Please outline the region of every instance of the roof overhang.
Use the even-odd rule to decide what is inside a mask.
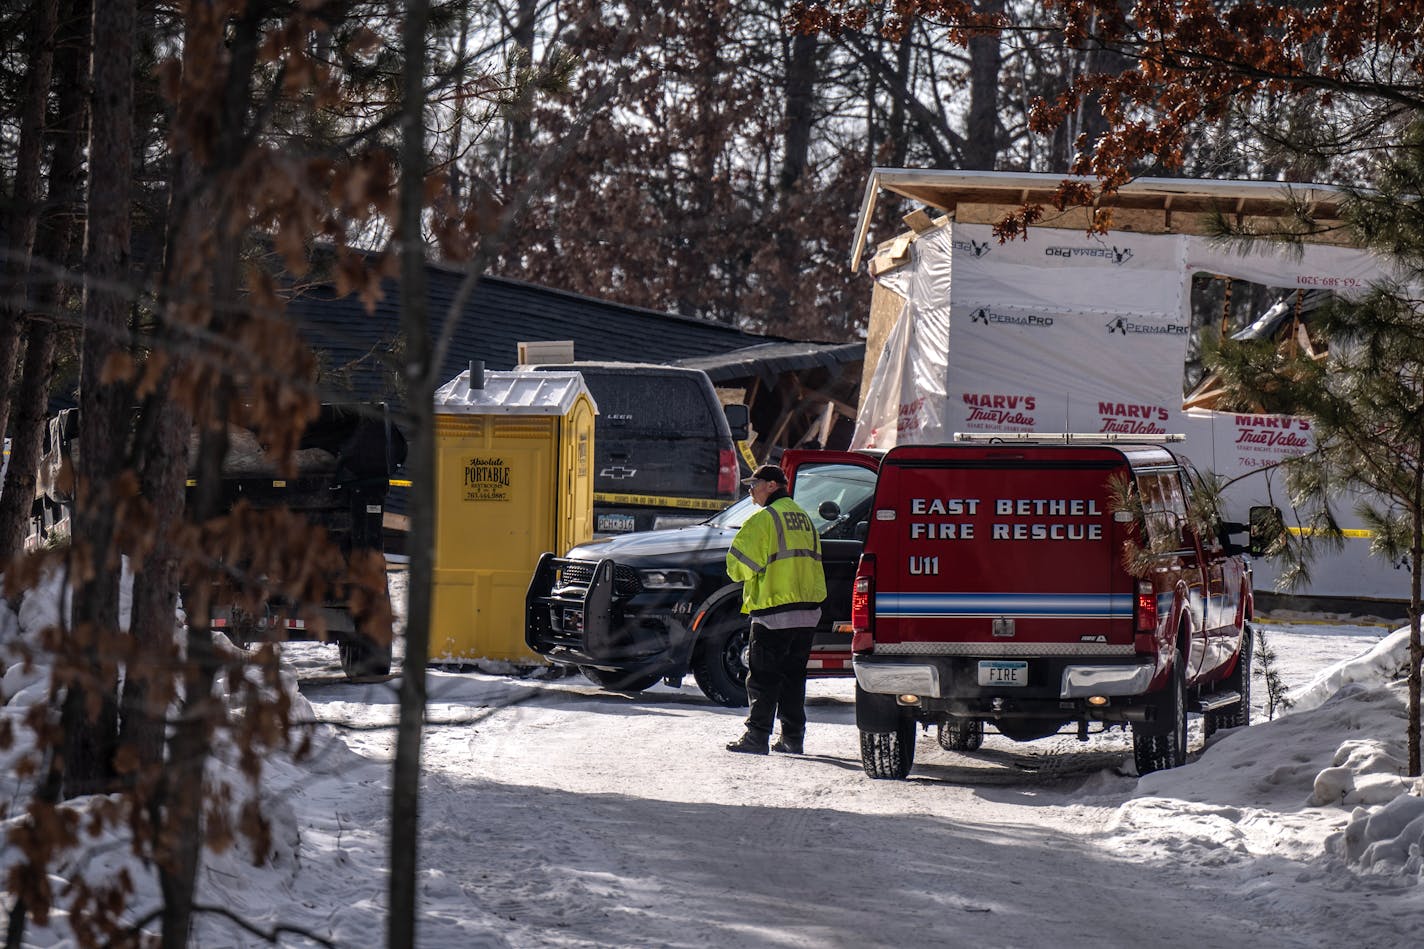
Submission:
[[[676,365],[700,369],[706,372],[714,383],[723,383],[739,379],[793,372],[802,372],[819,368],[836,372],[841,365],[863,361],[865,349],[864,341],[841,344],[785,341],[779,341],[756,345],[713,355],[686,358],[678,361]]]
[[[1146,233],[1205,233],[1208,220],[1222,215],[1232,219],[1285,217],[1308,205],[1315,220],[1327,224],[1338,222],[1345,192],[1329,185],[1237,180],[1138,178],[1121,186],[1114,194],[1102,199],[1097,207],[1114,209],[1113,229]],[[865,251],[870,223],[881,190],[944,212],[951,220],[992,224],[1027,203],[1052,207],[1054,194],[1064,181],[1078,182],[1096,188],[1100,183],[1094,178],[1030,173],[876,168],[867,183],[851,255],[852,270],[858,270]],[[1047,217],[1035,226],[1083,229],[1089,225],[1089,209],[1075,208]]]

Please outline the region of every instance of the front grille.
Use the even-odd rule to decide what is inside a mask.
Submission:
[[[560,566],[560,586],[578,586],[587,587],[591,582],[596,561],[572,560],[563,560]],[[614,594],[621,597],[630,597],[642,592],[642,586],[637,571],[630,567],[622,564],[614,564]]]

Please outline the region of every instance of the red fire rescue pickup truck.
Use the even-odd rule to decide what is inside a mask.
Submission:
[[[1025,741],[1049,736],[1073,721],[1085,741],[1089,722],[1131,723],[1137,769],[1142,774],[1186,763],[1188,710],[1202,711],[1208,732],[1249,722],[1252,597],[1248,547],[1230,543],[1248,525],[1204,522],[1192,499],[1196,473],[1165,441],[1106,435],[1014,436],[965,435],[954,445],[896,447],[882,461],[852,603],[856,712],[864,770],[873,778],[904,778],[912,768],[917,727],[936,724],[940,744],[951,751],[978,748],[986,719],[1010,739]],[[1271,524],[1272,508],[1252,511],[1252,524]]]

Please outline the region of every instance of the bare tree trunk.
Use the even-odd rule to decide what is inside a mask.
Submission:
[[[89,0],[66,3],[55,46],[55,85],[59,92],[58,121],[47,132],[51,142],[47,209],[35,240],[35,259],[48,268],[69,268],[82,239],[78,225],[83,197],[84,145],[88,127],[89,101],[86,91],[89,68]],[[49,397],[54,348],[53,311],[65,306],[71,294],[56,277],[41,277],[36,270],[30,277],[32,311],[28,317],[25,359],[14,401],[10,465],[5,474],[5,490],[0,492],[0,564],[21,550],[31,507]]]
[[[1407,723],[1408,775],[1417,778],[1421,773],[1421,686],[1424,682],[1424,643],[1421,639],[1421,611],[1424,607],[1424,440],[1417,447],[1414,470],[1411,554],[1410,636],[1408,683],[1408,719]]]
[[[54,347],[53,325],[48,319],[30,318],[25,335],[25,351],[19,385],[16,390],[14,420],[10,459],[0,500],[0,563],[23,550],[30,512],[35,494],[49,382],[52,374]]]
[[[202,815],[206,800],[204,776],[211,749],[211,736],[222,711],[212,694],[220,662],[213,645],[211,585],[196,584],[185,599],[188,627],[183,706],[171,739],[162,795],[164,848],[160,852],[160,886],[164,900],[161,943],[164,949],[182,949],[187,943],[193,917],[196,880],[203,852]],[[220,339],[233,329],[238,291],[242,225],[245,212],[242,195],[233,193],[231,174],[241,161],[248,134],[246,125],[252,101],[252,85],[264,6],[261,0],[249,0],[227,32],[211,32],[211,41],[224,44],[225,50],[203,48],[202,43],[185,44],[185,66],[199,56],[225,56],[228,60],[212,162],[199,172],[206,179],[199,184],[213,199],[196,203],[187,213],[197,214],[197,205],[212,207],[216,238],[211,269],[211,331]],[[228,444],[226,423],[234,395],[231,375],[220,378],[210,399],[213,410],[200,433],[191,518],[200,524],[222,513],[222,467]]]
[[[129,276],[132,145],[132,61],[135,8],[133,0],[107,0],[94,6],[93,34],[105,40],[95,45],[92,72],[94,93],[90,145],[91,168],[103,168],[105,173],[91,176],[86,230],[84,314],[85,327],[80,384],[80,443],[73,528],[76,585],[71,633],[84,652],[84,678],[68,688],[62,714],[65,742],[64,788],[66,796],[98,792],[109,783],[117,724],[115,655],[108,651],[117,631],[117,596],[120,559],[114,547],[114,487],[123,461],[128,409],[128,386],[104,378],[111,357],[122,352],[117,343],[124,332],[129,305],[120,288]],[[91,699],[99,713],[88,712]]]
[[[55,139],[50,170],[50,206],[44,230],[39,233],[40,251],[55,265],[69,265],[78,248],[79,207],[82,199],[81,176],[88,117],[89,99],[87,94],[91,16],[90,0],[68,0],[64,6],[56,41],[56,67],[59,91],[59,120],[51,131]],[[60,800],[63,784],[60,753],[54,750],[34,796],[37,800],[51,807]],[[11,907],[6,934],[6,949],[17,949],[23,942],[30,902],[24,894],[19,894]],[[54,282],[47,284],[51,297],[61,296]],[[25,514],[32,496],[32,490],[22,500]],[[10,470],[26,467],[16,458]]]
[[[895,89],[900,91],[892,100],[891,111],[888,123],[888,135],[890,148],[888,156],[888,164],[893,167],[902,167],[905,163],[908,148],[907,125],[907,100],[912,96],[909,91],[913,49],[913,27],[907,29],[899,41],[896,51],[895,78]]]
[[[169,397],[170,385],[186,344],[174,299],[196,299],[202,292],[193,278],[208,269],[195,258],[202,258],[202,228],[212,225],[211,200],[195,203],[196,165],[185,138],[175,145],[170,174],[164,264],[153,358],[166,358],[169,364],[155,390],[145,399],[136,436],[141,495],[152,505],[154,543],[141,564],[135,563],[130,633],[133,647],[122,694],[119,745],[133,749],[138,771],[128,779],[141,784],[163,768],[166,712],[173,692],[169,662],[178,594],[179,564],[175,546],[165,542],[184,519],[189,440],[192,432],[192,415]],[[183,40],[185,60],[200,43],[189,16]]]
[[[968,49],[970,60],[970,102],[965,139],[964,167],[973,170],[993,170],[997,164],[1001,138],[998,104],[1002,58],[1000,39],[998,35],[976,35],[969,40]],[[1005,0],[981,0],[975,5],[980,14],[994,15],[1003,13]]]
[[[433,567],[434,503],[433,395],[435,366],[432,362],[428,326],[424,248],[421,221],[426,163],[424,113],[425,46],[429,11],[429,0],[410,0],[403,26],[404,65],[399,230],[401,241],[401,285],[402,329],[408,342],[405,368],[411,421],[407,464],[412,483],[412,499],[405,650],[401,679],[396,757],[393,776],[391,823],[389,838],[391,856],[388,943],[389,949],[411,949],[416,943],[418,843],[422,729],[427,701],[425,671],[429,653],[430,594]]]
[[[172,375],[167,373],[157,392],[145,402],[141,429],[145,429],[140,476],[140,493],[152,504],[154,544],[141,561],[132,564],[135,572],[130,627],[132,647],[124,681],[120,709],[119,746],[133,749],[138,771],[127,779],[139,782],[150,780],[163,763],[166,712],[171,696],[171,661],[179,567],[168,539],[183,517],[190,416],[167,397],[167,383]]]
[[[520,85],[511,111],[506,158],[507,175],[505,183],[506,193],[512,193],[520,188],[528,173],[532,143],[532,108],[534,96],[533,84],[526,82]],[[522,59],[523,68],[532,69],[534,64],[534,32],[536,12],[536,0],[517,0],[515,19],[511,33],[514,49]]]
[[[189,613],[183,706],[171,740],[162,797],[165,810],[163,835],[168,846],[160,851],[160,887],[164,898],[161,945],[166,949],[182,949],[187,946],[192,923],[196,879],[204,845],[201,822],[205,793],[205,768],[211,752],[211,734],[219,713],[213,693],[219,662],[212,640],[212,597],[209,589],[195,588]],[[201,521],[218,514],[222,462],[227,450],[227,428],[221,425],[204,431],[200,440],[196,471],[197,491],[195,518]],[[214,280],[216,302],[225,299],[216,292],[221,286],[232,289],[236,258],[223,258],[221,249]],[[222,418],[231,402],[231,384],[224,379],[213,399]]]
[[[35,240],[41,190],[41,148],[54,60],[55,36],[58,19],[58,0],[41,0],[32,11],[25,43],[29,66],[26,76],[10,208],[0,226],[6,236],[5,259],[0,262],[0,437],[7,431],[11,405],[11,392],[22,330],[31,254]]]
[[[797,33],[792,39],[790,55],[786,63],[785,90],[785,130],[782,161],[777,183],[780,214],[775,236],[778,259],[777,268],[782,278],[776,281],[771,291],[771,318],[782,326],[790,315],[795,275],[800,271],[803,254],[800,223],[794,214],[809,159],[809,150],[815,114],[815,87],[817,70],[818,38],[816,34]]]

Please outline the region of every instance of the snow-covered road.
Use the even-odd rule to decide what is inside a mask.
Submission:
[[[980,752],[949,753],[924,734],[909,781],[871,781],[860,767],[850,679],[811,682],[806,756],[729,755],[721,746],[740,733],[743,712],[712,706],[692,684],[631,695],[604,693],[582,678],[523,678],[472,671],[431,670],[421,806],[419,945],[436,949],[476,947],[1124,947],[1151,946],[1415,947],[1424,922],[1424,786],[1402,777],[1405,733],[1401,635],[1381,626],[1262,623],[1298,709],[1267,723],[1260,677],[1254,687],[1257,725],[1216,734],[1205,748],[1196,716],[1188,766],[1138,779],[1122,730],[1015,744],[990,731]],[[385,938],[390,783],[397,682],[344,682],[330,644],[285,646],[297,710],[316,719],[311,759],[271,755],[262,782],[263,811],[272,824],[272,847],[259,867],[244,844],[205,858],[198,900],[227,908],[286,947],[314,945],[304,931],[340,947],[379,947]],[[103,880],[125,867],[137,882],[131,913],[141,917],[159,901],[154,877],[114,832],[54,871],[57,890],[80,873]],[[218,915],[202,914],[191,943],[206,949],[270,944]],[[43,675],[16,663],[4,674],[5,713],[19,719],[28,703],[43,700]],[[46,927],[29,927],[26,945],[73,946],[66,917],[58,911]],[[247,792],[231,757],[214,761],[209,777]],[[19,626],[39,630],[46,614],[27,601]],[[16,621],[0,616],[0,634],[13,635]]]
[[[860,769],[849,680],[812,682],[806,757],[728,755],[720,746],[740,732],[741,712],[711,706],[692,685],[631,696],[603,693],[581,678],[548,681],[432,671],[421,850],[426,902],[422,946],[985,946],[1412,945],[1424,916],[1424,887],[1397,874],[1361,876],[1324,851],[1325,837],[1345,827],[1351,808],[1308,806],[1316,775],[1331,764],[1345,730],[1403,740],[1401,693],[1381,692],[1362,708],[1324,709],[1219,736],[1184,769],[1138,780],[1123,732],[1015,744],[991,733],[982,751],[968,756],[941,750],[931,734],[920,737],[915,770],[907,782],[870,781]],[[383,854],[376,848],[387,807],[384,786],[395,708],[392,684],[312,684],[302,690],[342,744],[360,755],[303,789],[300,813],[315,820],[330,801],[327,836],[343,833],[347,860],[302,872],[303,901],[346,907],[330,921],[340,942],[360,946],[381,922]],[[1333,661],[1366,652],[1387,630],[1302,625],[1265,627],[1289,685],[1300,686]],[[341,792],[359,774],[360,795]]]

